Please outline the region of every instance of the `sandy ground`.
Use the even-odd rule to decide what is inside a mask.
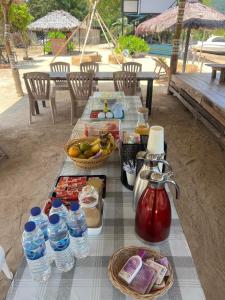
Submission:
[[[195,120],[192,116],[177,99],[166,94],[166,85],[162,82],[156,82],[154,90],[153,112],[150,120],[151,124],[159,124],[164,126],[168,145],[168,159],[174,169],[175,177],[181,189],[181,198],[177,203],[178,213],[196,264],[199,276],[208,300],[223,300],[225,292],[224,282],[225,278],[225,253],[224,249],[225,207],[224,199],[225,191],[224,181],[225,175],[225,166],[224,151],[212,134],[200,122]],[[52,125],[49,106],[46,110],[41,107],[41,115],[35,118],[33,124],[29,126],[28,117],[28,102],[26,96],[20,99],[16,97],[9,70],[0,71],[1,80],[0,85],[0,146],[9,154],[9,159],[0,163],[0,209],[1,213],[0,224],[0,243],[6,251],[8,264],[14,273],[22,258],[21,237],[23,226],[28,217],[29,209],[34,205],[43,205],[64,158],[63,147],[71,132],[72,128],[69,123],[70,106],[68,94],[58,94],[57,103],[59,113],[56,125]],[[50,58],[41,56],[37,54],[33,63],[21,65],[21,73],[32,70],[43,70],[47,71]],[[10,283],[0,273],[0,300],[4,299]],[[150,58],[137,60],[143,63],[144,70],[154,70],[154,65]],[[106,65],[105,57],[107,50],[101,51],[104,55],[104,61],[100,66],[100,70],[115,70],[119,67]],[[99,85],[101,90],[107,90],[113,88],[111,83],[103,84]],[[64,57],[63,60],[70,61],[70,57]],[[74,66],[71,70],[77,70]],[[144,92],[146,87],[142,85]]]

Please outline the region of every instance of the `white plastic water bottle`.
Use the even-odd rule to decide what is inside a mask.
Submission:
[[[71,245],[74,253],[77,258],[82,258],[87,257],[89,252],[88,237],[88,230],[85,217],[85,214],[83,210],[77,202],[76,202],[71,203],[68,219],[68,223],[67,223],[70,235],[71,241]]]
[[[63,204],[61,200],[62,199],[54,199],[56,200],[52,201],[52,208],[50,209],[49,216],[54,215],[52,214],[57,214],[67,223],[68,214],[68,210],[67,209]]]
[[[35,223],[31,221],[26,223],[24,227],[24,231],[22,237],[22,243],[24,251],[30,271],[34,280],[39,281],[44,281],[48,280],[49,277],[51,272],[51,268],[49,262],[49,260],[46,254],[46,246],[43,233],[42,232],[39,228],[37,228]]]
[[[70,239],[68,230],[67,225],[61,217],[57,214],[54,214],[49,217],[48,233],[50,244],[53,250],[54,250],[54,254],[56,266],[60,271],[65,272],[66,272],[72,269],[74,264],[74,258],[73,253],[70,246]]]
[[[48,234],[47,233],[48,221],[48,217],[41,211],[40,207],[33,207],[30,212],[31,214],[29,218],[29,221],[33,221],[39,229],[41,229],[44,235],[46,245],[47,255],[49,257],[50,263],[53,262],[54,258],[54,252],[53,252],[49,242]]]

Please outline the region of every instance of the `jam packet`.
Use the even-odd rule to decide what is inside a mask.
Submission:
[[[137,274],[135,278],[133,280],[130,285],[130,289],[131,288],[137,292],[143,294],[147,293],[151,290],[153,286],[156,281],[157,277],[157,273],[155,270],[144,263],[143,264],[140,270]]]
[[[167,268],[164,266],[156,262],[149,259],[148,258],[145,262],[147,265],[154,269],[157,273],[157,278],[155,283],[159,285],[161,284],[167,272]]]

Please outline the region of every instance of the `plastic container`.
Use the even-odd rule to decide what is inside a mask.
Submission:
[[[22,243],[24,251],[25,256],[31,273],[34,280],[37,281],[47,281],[49,277],[51,272],[51,268],[49,262],[49,260],[46,253],[46,246],[44,236],[42,232],[39,228],[37,228],[35,223],[31,221],[26,223],[24,227],[24,231],[22,237]]]
[[[119,273],[118,276],[122,279],[129,284],[130,284],[135,277],[137,275],[141,268],[143,263],[142,264],[142,259],[145,253],[144,251],[140,250],[138,254],[131,257],[130,257]]]
[[[58,214],[67,224],[68,215],[68,211],[67,209],[63,204],[61,200],[62,199],[54,199],[56,200],[52,201],[52,208],[50,209],[49,216],[53,215],[54,214]]]
[[[56,267],[57,267],[59,271],[66,272],[72,269],[74,265],[74,258],[71,247],[69,234],[67,226],[64,220],[57,214],[54,214],[49,217],[48,235],[49,237],[50,244],[54,252]]]
[[[72,203],[71,205],[68,220],[68,226],[71,239],[71,243],[72,247],[74,253],[77,258],[82,258],[87,257],[89,253],[88,236],[88,230],[87,226],[84,212],[80,206],[79,203]]]
[[[47,232],[48,222],[48,217],[41,211],[40,207],[33,207],[30,212],[31,214],[30,213],[29,221],[33,221],[40,230],[42,230],[42,232],[44,235],[44,237],[46,245],[47,255],[49,258],[50,263],[53,262],[54,258],[54,254],[50,245]]]

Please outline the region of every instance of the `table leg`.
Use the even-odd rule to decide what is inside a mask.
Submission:
[[[216,79],[216,75],[217,71],[216,69],[212,69],[212,74],[211,78],[212,80]]]
[[[153,86],[153,81],[152,79],[148,79],[147,84],[147,89],[146,102],[146,106],[149,110],[149,116],[151,113],[152,106],[152,102]]]
[[[219,82],[221,83],[225,83],[225,69],[221,69],[220,79]]]
[[[34,102],[35,110],[36,114],[40,114],[39,109],[38,102],[36,101]]]
[[[46,106],[46,102],[44,101],[42,101],[42,104],[45,109]]]

